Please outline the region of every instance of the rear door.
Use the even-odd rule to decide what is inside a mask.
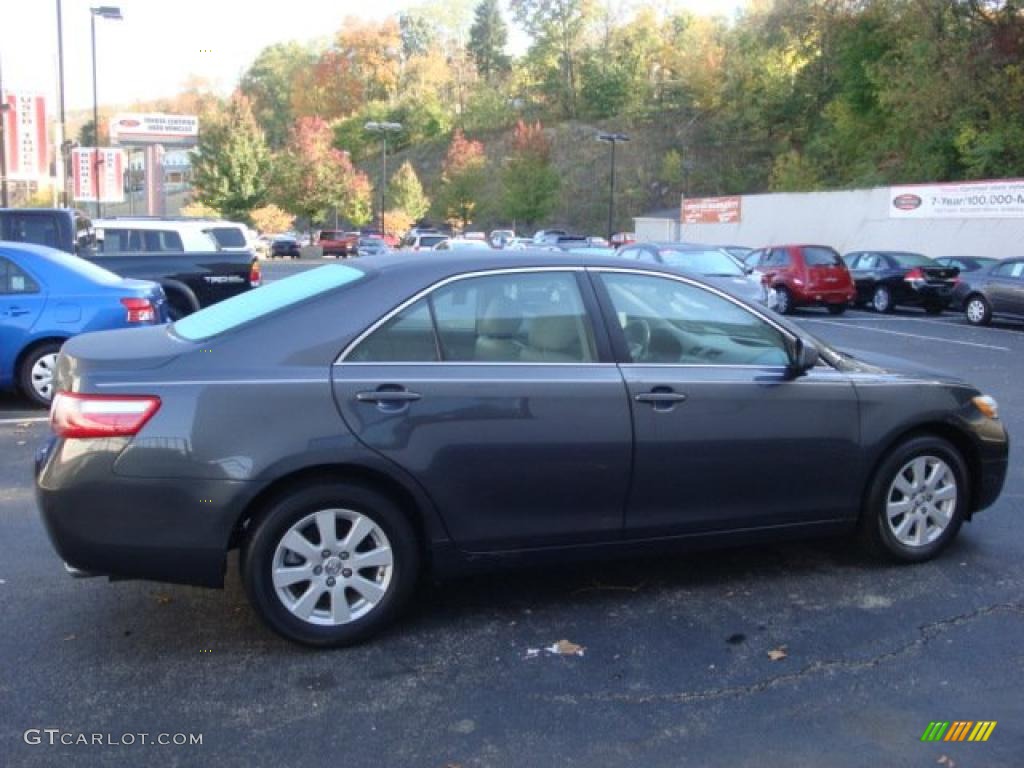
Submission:
[[[858,402],[848,377],[824,364],[796,378],[788,374],[787,334],[767,319],[719,293],[685,279],[628,270],[595,270],[603,303],[615,333],[633,414],[635,437],[634,473],[625,526],[627,536],[644,537],[848,519],[856,514],[861,492],[855,470],[859,461]]]
[[[42,285],[29,274],[8,258],[0,256],[0,370],[0,379],[9,374],[16,377],[17,372],[13,370],[16,358],[25,344],[45,305],[46,296]]]
[[[595,299],[581,269],[504,270],[449,280],[378,324],[345,352],[332,371],[335,397],[345,422],[363,443],[416,477],[438,506],[453,538],[464,550],[488,551],[612,539],[620,535],[630,472],[632,437],[630,411],[622,379],[610,355],[601,325],[593,322]]]

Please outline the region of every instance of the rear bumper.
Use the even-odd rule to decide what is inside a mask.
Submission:
[[[204,586],[222,586],[228,544],[236,517],[231,511],[247,483],[219,480],[135,479],[113,474],[112,465],[123,445],[123,440],[91,441],[95,445],[83,446],[83,440],[69,450],[65,442],[53,440],[37,452],[35,489],[38,507],[50,540],[69,571],[128,579],[137,578]]]
[[[856,297],[856,290],[851,286],[849,289],[833,290],[823,290],[819,291],[806,289],[795,297],[797,304],[802,306],[811,305],[827,306],[828,305],[845,305],[853,302]]]

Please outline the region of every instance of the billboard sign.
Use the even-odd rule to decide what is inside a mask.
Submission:
[[[72,149],[73,198],[79,202],[96,202],[97,182],[99,194],[99,202],[124,202],[124,152],[117,148],[79,148]]]
[[[5,92],[2,101],[9,108],[1,114],[4,121],[4,137],[8,179],[14,180],[36,181],[49,176],[49,145],[47,133],[46,106],[45,98],[41,95],[11,92]]]
[[[1024,180],[993,180],[974,182],[959,182],[943,184],[889,187],[889,217],[900,219],[989,218],[1024,218]]]
[[[741,196],[726,196],[724,197],[692,198],[683,198],[681,210],[681,220],[684,225],[701,224],[739,223],[741,219]]]
[[[110,135],[113,143],[121,145],[141,146],[156,144],[176,146],[194,146],[198,140],[199,125],[197,115],[176,115],[160,113],[123,113],[114,116],[110,123]]]

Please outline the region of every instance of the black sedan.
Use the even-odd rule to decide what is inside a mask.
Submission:
[[[858,532],[868,546],[900,562],[924,561],[940,553],[974,514],[995,502],[1007,471],[1007,437],[994,401],[966,383],[926,371],[901,371],[838,352],[763,308],[667,268],[605,256],[493,251],[390,255],[322,267],[276,282],[161,328],[89,334],[66,342],[58,359],[51,439],[36,455],[36,488],[43,519],[57,552],[75,573],[222,586],[229,549],[240,548],[241,577],[252,603],[270,628],[293,640],[317,646],[347,645],[373,635],[397,616],[423,575],[524,560],[634,553],[656,546],[723,545],[773,538]]]
[[[968,274],[957,286],[955,293],[955,303],[963,308],[967,321],[974,325],[988,325],[994,317],[1002,316],[1024,320],[1024,258],[1013,258],[1004,260],[985,270]]]
[[[296,259],[300,258],[301,254],[299,242],[295,237],[289,236],[279,236],[272,241],[270,252],[270,258],[289,258]]]
[[[869,305],[879,312],[886,313],[891,312],[898,306],[921,306],[930,314],[939,314],[951,304],[958,273],[958,268],[941,266],[926,256],[916,253],[889,251],[850,252],[843,257],[856,284],[858,305]]]

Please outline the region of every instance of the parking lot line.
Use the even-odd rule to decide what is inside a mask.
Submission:
[[[41,417],[28,417],[22,418],[0,419],[0,425],[31,423],[44,422],[49,421],[49,416],[43,416]]]
[[[971,326],[966,324],[962,318],[957,317],[941,316],[928,318],[899,316],[890,315],[881,317],[871,313],[850,312],[848,316],[851,320],[864,321],[889,322],[895,321],[920,323],[932,325],[938,324],[953,325],[969,330],[986,332],[993,331],[1012,334],[1020,336],[1020,331],[1010,328],[1001,328],[989,326]]]
[[[845,328],[883,334],[893,335],[917,339],[949,343],[1006,352],[1012,351],[1011,349],[1003,346],[956,340],[940,337],[929,336],[913,333],[909,333],[839,322],[806,318],[800,319],[806,322],[823,324]]]

